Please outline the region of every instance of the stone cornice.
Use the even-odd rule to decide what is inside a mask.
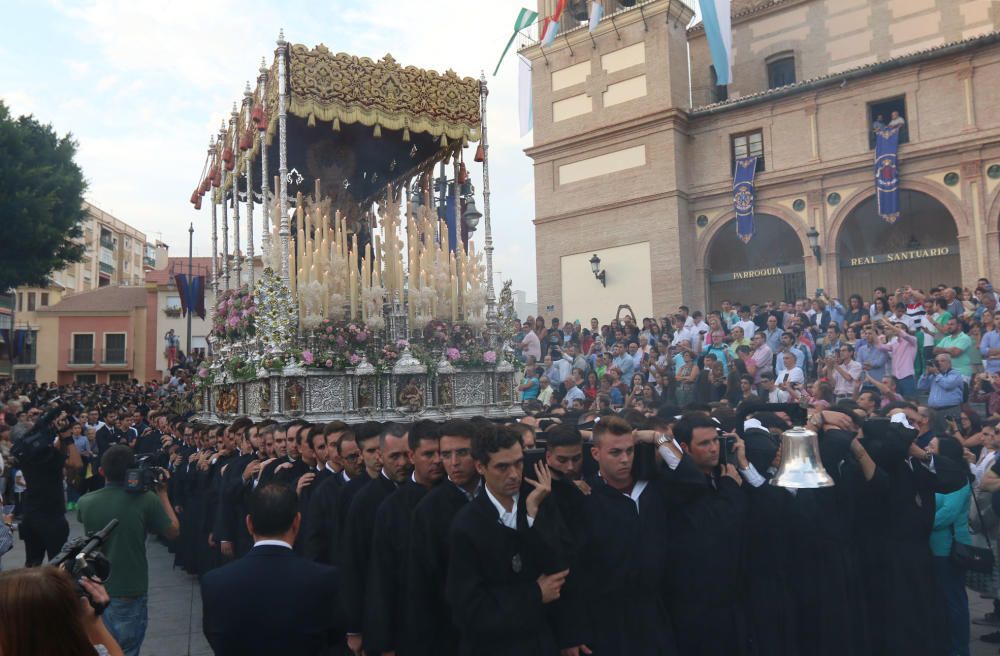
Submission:
[[[686,111],[676,108],[672,108],[624,121],[612,126],[602,126],[566,137],[524,149],[525,154],[537,162],[554,158],[572,152],[581,152],[581,146],[585,146],[588,151],[598,146],[632,139],[665,129],[674,129],[687,136],[688,123]]]

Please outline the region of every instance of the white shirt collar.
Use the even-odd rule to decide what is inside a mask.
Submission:
[[[260,540],[254,543],[253,547],[266,546],[278,546],[286,548],[290,550],[292,549],[292,546],[286,542],[281,540],[271,539],[263,539],[265,540]]]
[[[513,510],[508,512],[496,497],[492,493],[485,484],[483,488],[488,496],[489,500],[493,504],[497,511],[499,516],[499,522],[509,528],[517,530],[517,512],[519,497],[519,493],[513,495]]]
[[[325,465],[325,468],[331,472],[332,473],[337,473],[337,471],[333,468],[330,465],[328,461]]]
[[[343,478],[344,482],[348,482],[352,479],[351,478],[347,473],[346,467],[343,471],[342,469],[341,475]]]

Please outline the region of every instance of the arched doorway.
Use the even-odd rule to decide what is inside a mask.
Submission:
[[[726,222],[712,238],[707,250],[706,262],[708,270],[709,308],[717,308],[723,299],[746,304],[785,300],[790,301],[805,297],[805,278],[802,243],[794,229],[782,219],[769,214],[756,214],[755,219],[755,234],[747,245],[737,237],[735,218]]]
[[[957,226],[951,214],[942,203],[925,193],[912,190],[900,190],[900,218],[891,225],[878,216],[875,195],[867,198],[851,211],[845,219],[837,237],[837,252],[840,262],[840,295],[844,299],[855,292],[868,299],[875,287],[882,286],[890,290],[907,285],[925,290],[940,283],[952,285],[961,283],[961,267]]]

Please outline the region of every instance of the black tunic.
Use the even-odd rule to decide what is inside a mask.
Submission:
[[[344,575],[344,584],[342,590],[342,599],[347,625],[347,633],[363,633],[367,576],[372,550],[372,540],[376,513],[380,505],[398,486],[382,473],[378,478],[367,482],[352,500],[344,525],[343,537],[341,545],[341,559]]]
[[[364,622],[364,641],[365,649],[374,653],[393,651],[399,656],[407,656],[409,652],[410,636],[406,634],[403,620],[404,606],[408,597],[406,587],[407,582],[406,569],[413,510],[428,492],[428,488],[409,479],[397,489],[381,504],[376,513],[372,544],[372,551],[366,587]]]
[[[613,656],[619,654],[638,656],[672,655],[677,654],[670,616],[662,595],[668,563],[663,547],[671,539],[665,530],[665,494],[663,478],[645,482],[637,504],[628,496],[610,486],[599,476],[588,481],[592,494],[583,497],[585,523],[575,571],[572,564],[570,578],[581,585],[583,594],[582,614],[578,616],[583,624],[573,642],[587,644],[596,656]],[[573,590],[565,588],[565,601],[572,601]]]
[[[455,622],[461,634],[460,653],[464,656],[530,656],[554,654],[559,652],[537,580],[543,573],[554,573],[565,558],[558,553],[560,543],[558,510],[549,498],[544,501],[533,526],[529,528],[526,518],[525,500],[530,491],[522,489],[517,507],[517,531],[500,524],[498,513],[485,491],[459,512],[451,527],[446,594]]]
[[[306,511],[308,521],[303,520],[306,525],[303,549],[303,555],[313,561],[328,564],[335,564],[340,561],[337,552],[339,526],[337,508],[337,501],[342,488],[347,484],[341,473],[327,478],[318,485],[311,495]]]
[[[930,655],[947,653],[947,629],[944,623],[946,615],[935,578],[929,540],[934,520],[937,477],[922,464],[907,459],[878,466],[873,480],[868,484],[863,511],[859,515],[857,529],[860,566],[865,587],[873,655],[884,654]]]
[[[408,559],[404,632],[408,637],[408,650],[410,654],[422,656],[453,656],[458,653],[459,637],[445,593],[446,574],[448,569],[449,533],[454,517],[470,502],[466,492],[450,481],[446,481],[426,494],[413,511]]]
[[[749,640],[744,610],[745,570],[742,545],[747,509],[746,493],[739,484],[724,476],[706,476],[684,457],[676,470],[669,474],[669,495],[666,510],[666,528],[669,539],[665,553],[671,564],[667,573],[666,601],[676,629],[675,636],[679,654],[683,656],[736,656],[747,653]]]

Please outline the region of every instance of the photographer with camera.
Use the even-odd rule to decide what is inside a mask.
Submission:
[[[16,453],[26,485],[21,501],[21,510],[23,517],[19,530],[25,543],[25,567],[40,566],[47,555],[50,560],[59,552],[69,535],[69,526],[65,517],[64,470],[77,471],[82,467],[82,460],[71,436],[71,424],[66,408],[56,407],[46,412],[12,448],[12,453]]]
[[[155,533],[167,539],[175,539],[179,534],[179,522],[167,495],[168,472],[159,468],[137,469],[132,449],[123,445],[113,445],[102,456],[100,471],[107,481],[104,488],[84,495],[79,502],[78,516],[88,532],[100,529],[113,518],[119,521],[117,529],[107,540],[105,552],[114,569],[114,575],[106,585],[112,600],[104,615],[105,622],[127,656],[138,656],[147,625],[148,566],[145,549],[146,533]]]

